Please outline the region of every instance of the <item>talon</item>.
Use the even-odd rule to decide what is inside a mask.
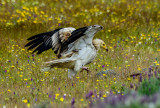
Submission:
[[[83,72],[85,69],[87,71],[87,75],[90,73],[88,72],[92,72],[87,68],[89,67],[83,67],[81,71],[79,72]]]

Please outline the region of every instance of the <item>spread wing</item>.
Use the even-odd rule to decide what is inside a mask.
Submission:
[[[45,51],[52,48],[54,50],[55,54],[57,54],[60,47],[63,42],[68,39],[68,37],[72,34],[70,33],[76,29],[74,28],[69,27],[67,28],[60,28],[53,31],[51,31],[44,33],[38,34],[27,39],[28,40],[30,41],[25,45],[25,47],[29,47],[28,50],[34,49],[34,48],[36,49],[32,52],[34,53],[35,52],[37,52],[37,54],[40,54]]]
[[[85,32],[88,28],[86,27],[81,28],[77,29],[70,27],[66,28],[60,28],[53,31],[51,31],[44,33],[38,34],[27,39],[28,40],[30,41],[24,46],[29,48],[27,49],[29,50],[34,49],[33,53],[36,52],[38,53],[36,54],[40,54],[45,51],[52,48],[53,51],[54,49],[54,53],[58,55],[60,55],[60,52],[65,52],[63,51],[67,50],[69,44],[73,43],[75,41],[86,34],[84,34]]]

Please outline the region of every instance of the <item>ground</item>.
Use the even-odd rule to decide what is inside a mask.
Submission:
[[[89,102],[85,95],[92,91],[96,91],[97,95],[102,92],[102,98],[107,97],[109,92],[112,90],[114,94],[120,93],[123,95],[122,87],[124,84],[126,88],[130,89],[130,83],[134,84],[132,90],[138,82],[139,74],[134,80],[131,76],[136,73],[144,74],[147,69],[151,67],[159,69],[160,49],[160,5],[160,1],[156,0],[86,0],[88,1],[72,0],[61,1],[55,0],[2,0],[0,3],[0,67],[0,107],[5,106],[8,108],[15,107],[23,107],[27,108],[40,105],[44,103],[56,107],[64,107],[71,106],[71,101],[75,100],[75,107],[81,107],[88,106]],[[53,70],[46,72],[41,72],[40,69],[43,62],[56,59],[56,56],[51,49],[39,55],[33,54],[24,47],[27,42],[27,38],[36,34],[53,30],[57,28],[66,27],[73,27],[78,28],[86,26],[94,25],[96,24],[104,26],[104,29],[96,34],[95,38],[101,38],[106,44],[109,51],[100,50],[95,60],[91,64],[87,65],[91,71],[87,76],[87,72],[78,73],[74,79],[67,79],[67,69],[54,68]],[[95,74],[107,70],[114,70],[115,74],[102,74],[99,78]]]

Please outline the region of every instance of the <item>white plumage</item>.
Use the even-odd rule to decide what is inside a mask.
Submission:
[[[27,46],[31,46],[27,49],[32,49],[36,47],[37,47],[33,52],[39,51],[36,53],[39,54],[48,49],[52,48],[57,55],[59,59],[43,63],[43,67],[45,67],[41,70],[46,71],[46,69],[49,69],[55,67],[64,68],[68,68],[68,77],[71,78],[76,75],[77,72],[87,64],[91,63],[94,59],[96,56],[98,49],[101,47],[106,49],[106,45],[105,44],[102,40],[98,39],[93,40],[93,38],[96,32],[97,32],[104,28],[103,27],[98,25],[92,25],[94,26],[90,26],[77,29],[71,27],[65,28],[57,29],[53,31],[40,34],[31,37],[27,40],[31,40],[30,42],[25,45]]]

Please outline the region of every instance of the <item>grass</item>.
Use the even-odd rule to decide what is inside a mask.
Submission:
[[[160,90],[159,88],[160,82],[159,80],[152,78],[149,80],[144,80],[144,81],[139,88],[139,90],[138,90],[140,94],[151,95],[155,93],[159,90]]]
[[[102,0],[89,0],[85,1],[71,0],[64,1],[52,0],[11,0],[12,1],[2,0],[0,3],[0,76],[0,107],[5,106],[10,108],[15,106],[20,107],[33,107],[43,104],[49,104],[53,107],[64,107],[71,106],[71,102],[74,97],[75,101],[75,107],[81,107],[88,106],[89,101],[86,99],[86,95],[91,91],[96,91],[98,96],[101,91],[102,93],[102,98],[108,96],[109,90],[114,90],[113,94],[119,93],[123,94],[123,83],[126,89],[130,89],[130,83],[139,85],[139,75],[134,80],[130,75],[141,72],[142,76],[145,76],[143,69],[155,66],[159,71],[160,47],[160,21],[158,20],[160,17],[160,2],[157,0]],[[58,28],[71,26],[77,28],[85,26],[93,25],[98,24],[104,26],[104,30],[96,34],[95,38],[100,38],[104,40],[110,52],[105,52],[104,50],[100,50],[94,62],[88,65],[89,69],[92,71],[88,76],[86,72],[76,74],[76,78],[70,79],[67,78],[67,69],[63,69],[55,68],[51,71],[47,72],[40,72],[42,62],[55,59],[56,57],[52,50],[47,51],[40,55],[34,55],[23,46],[27,43],[27,38],[36,34],[49,31]],[[96,77],[97,73],[109,69],[113,69],[116,73],[116,75],[107,75],[106,79],[104,74],[102,77]]]

